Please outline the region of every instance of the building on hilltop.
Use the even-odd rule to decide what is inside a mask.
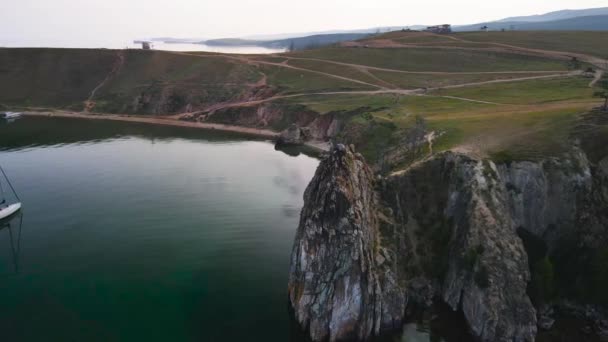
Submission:
[[[133,43],[137,45],[141,45],[142,49],[145,50],[150,50],[154,47],[153,46],[152,42],[143,40],[134,40]]]
[[[448,34],[452,32],[451,25],[449,24],[445,24],[443,25],[431,26],[427,27],[424,31],[438,34]]]

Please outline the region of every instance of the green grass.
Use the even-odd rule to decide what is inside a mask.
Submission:
[[[501,153],[517,160],[535,160],[546,155],[557,155],[566,150],[571,129],[581,113],[587,110],[589,102],[560,104],[554,108],[541,105],[499,105],[483,104],[433,96],[357,95],[322,96],[318,95],[283,100],[287,103],[296,103],[322,114],[343,110],[352,111],[364,108],[360,115],[351,119],[352,124],[358,125],[360,131],[378,132],[381,127],[372,125],[384,123],[395,125],[397,135],[411,127],[419,115],[426,120],[430,129],[442,134],[434,143],[434,152],[447,150],[460,145],[471,145],[483,152],[492,154]],[[396,139],[394,135],[373,138],[368,134],[358,133],[358,135],[351,134],[350,138],[360,142],[366,157],[377,158],[377,146]],[[540,83],[536,85],[542,90],[548,85]]]
[[[365,107],[376,109],[392,106],[395,102],[397,98],[392,95],[354,95],[346,94],[344,95],[313,95],[287,99],[281,100],[281,102],[293,104],[301,104],[318,113],[325,114],[335,111],[341,111],[339,110],[350,111],[358,108]]]
[[[246,90],[247,84],[254,83],[262,77],[255,67],[242,63],[235,62],[217,55],[212,55],[201,57],[156,51],[143,51],[131,50],[125,52],[125,63],[118,73],[97,94],[95,111],[110,112],[147,114],[166,113],[171,113],[183,111],[187,104],[197,107],[210,103],[222,102],[237,98]]]
[[[462,39],[479,42],[494,42],[530,48],[574,52],[587,54],[601,58],[608,59],[608,32],[603,31],[595,32],[567,31],[510,31],[506,32],[475,32],[457,33],[455,36]]]
[[[528,80],[526,81],[498,83],[489,84],[473,87],[454,88],[435,91],[434,94],[441,95],[454,96],[486,101],[508,104],[539,104],[558,101],[583,100],[589,100],[592,96],[594,90],[588,87],[590,80],[584,77],[562,77],[564,78]]]
[[[324,48],[326,49],[310,50],[294,53],[299,57],[316,58],[355,64],[407,71],[433,71],[456,72],[480,72],[503,71],[534,71],[567,70],[566,62],[510,53],[464,50],[452,50],[417,48],[411,49],[392,48],[388,49],[364,48]]]
[[[157,51],[126,50],[122,52],[124,56],[124,63],[117,73],[98,90],[94,99],[97,103],[94,111],[107,112],[151,114],[181,111],[189,103],[195,106],[207,103],[230,100],[239,96],[246,88],[247,84],[254,83],[262,77],[259,71],[253,66],[231,60],[215,55],[201,57]],[[110,74],[118,59],[118,50],[58,49],[0,49],[0,103],[13,106],[65,108],[82,110],[84,102],[95,88]],[[142,105],[133,105],[139,101]]]
[[[223,85],[239,82],[254,82],[260,77],[255,68],[242,64],[233,62],[221,57],[199,57],[161,52],[146,52],[133,50],[127,52],[124,66],[119,73],[108,85],[105,89],[112,91],[128,91],[134,88],[145,86],[155,82],[169,82],[200,85],[201,87]]]
[[[42,106],[58,107],[63,108],[75,106],[82,106],[82,102],[88,98],[92,89],[105,79],[116,59],[116,52],[112,50],[62,49],[0,49],[0,102],[9,105]]]
[[[456,116],[452,118],[443,117],[435,120],[431,119],[430,126],[436,130],[446,132],[439,140],[436,147],[439,150],[444,150],[460,144],[474,144],[481,151],[494,155],[508,156],[513,160],[536,160],[548,156],[556,156],[567,150],[569,134],[576,120],[584,109],[571,107],[547,110],[532,110],[515,113],[494,113],[488,110],[485,115],[469,116]]]
[[[386,86],[387,84],[377,79],[372,76],[353,67],[320,61],[308,60],[302,60],[294,59],[289,61],[289,65],[301,68],[313,70],[358,80],[364,82],[380,86]]]
[[[96,94],[94,111],[143,114],[161,114],[182,112],[189,106],[196,110],[220,102],[239,101],[277,94],[299,94],[343,91],[378,90],[374,87],[317,73],[328,73],[386,87],[417,88],[436,87],[506,78],[526,77],[533,74],[475,74],[475,72],[568,70],[566,62],[506,53],[417,48],[409,49],[331,48],[285,54],[289,56],[313,58],[399,70],[457,72],[448,74],[411,74],[388,71],[370,70],[366,72],[356,67],[321,61],[290,59],[289,65],[316,71],[296,70],[277,65],[254,64],[212,53],[183,54],[158,51],[124,51],[124,66]],[[321,114],[334,113],[342,122],[340,136],[355,144],[370,161],[376,161],[387,146],[396,142],[420,117],[427,121],[428,128],[442,134],[434,143],[435,152],[459,146],[471,146],[483,153],[497,156],[503,159],[535,159],[563,151],[580,115],[601,100],[591,98],[593,90],[587,86],[591,79],[581,77],[558,78],[497,83],[432,91],[426,96],[344,94],[299,96],[270,102],[274,110],[284,112],[283,121],[273,123],[268,128],[281,129],[288,126],[300,111],[311,111]],[[37,106],[80,109],[92,90],[108,75],[117,59],[117,51],[109,50],[42,49],[0,49],[0,104],[9,109],[15,106]],[[388,34],[390,39],[420,43],[461,44],[446,37],[398,32]],[[274,55],[239,57],[280,63],[286,61],[286,57]],[[594,139],[582,143],[590,149],[597,149],[605,145]],[[442,96],[450,96],[500,103],[483,104]],[[254,86],[263,76],[267,75],[267,88],[259,89]],[[594,32],[582,41],[598,39]],[[233,115],[241,115],[243,108],[235,108]],[[249,107],[249,113],[255,113],[255,107]]]
[[[447,74],[443,75],[427,74],[411,74],[395,72],[375,70],[370,70],[370,72],[379,78],[396,86],[405,89],[428,88],[442,87],[452,85],[479,82],[502,79],[509,79],[533,76],[539,76],[539,73],[519,73],[497,74]]]
[[[258,55],[254,56],[251,56],[252,58],[256,60],[269,62],[274,63],[282,63],[288,61],[288,58],[283,57],[279,56],[269,55]]]
[[[446,36],[442,35],[432,35],[410,34],[405,34],[401,36],[397,36],[394,38],[390,38],[390,39],[401,43],[410,44],[426,43],[439,44],[449,43],[453,41],[453,40]]]
[[[280,92],[285,94],[332,91],[367,90],[373,90],[377,88],[368,85],[352,82],[319,74],[312,72],[297,70],[280,67],[263,65],[259,69],[268,76],[268,82],[273,85],[279,88]]]

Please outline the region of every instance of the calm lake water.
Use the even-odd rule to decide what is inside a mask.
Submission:
[[[318,164],[318,160],[302,154],[295,156],[276,151],[270,142],[252,140],[219,132],[123,123],[53,118],[24,118],[10,124],[0,121],[0,164],[4,167],[24,204],[23,215],[0,224],[0,328],[4,341],[306,341],[289,317],[286,291],[290,254],[303,200],[303,193]],[[445,323],[407,323],[402,332],[382,341],[444,341]],[[450,333],[447,341],[464,341],[459,334]]]
[[[0,233],[0,327],[3,341],[87,341],[98,340],[213,341],[290,340],[290,329],[286,290],[290,254],[303,200],[303,192],[318,165],[318,160],[304,155],[293,157],[275,150],[270,142],[244,140],[239,137],[207,131],[65,119],[25,118],[10,124],[0,123],[0,161],[24,203],[23,224],[19,230],[20,217],[15,217]]]

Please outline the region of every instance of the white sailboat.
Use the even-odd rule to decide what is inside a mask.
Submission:
[[[0,117],[8,120],[10,119],[14,119],[18,118],[22,116],[22,113],[18,112],[6,112],[2,114],[0,114]]]
[[[11,216],[16,213],[21,209],[22,205],[17,194],[1,166],[0,165],[0,170],[3,176],[6,181],[6,183],[9,187],[17,201],[13,203],[7,202],[6,194],[5,189],[2,183],[2,179],[0,179],[0,220],[4,219]]]

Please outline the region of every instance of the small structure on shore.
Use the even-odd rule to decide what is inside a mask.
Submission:
[[[448,34],[452,32],[451,25],[449,24],[442,24],[444,25],[431,26],[427,27],[424,31],[438,34]]]
[[[143,50],[151,50],[153,47],[153,45],[151,41],[139,40],[134,40],[132,44],[141,45]]]

